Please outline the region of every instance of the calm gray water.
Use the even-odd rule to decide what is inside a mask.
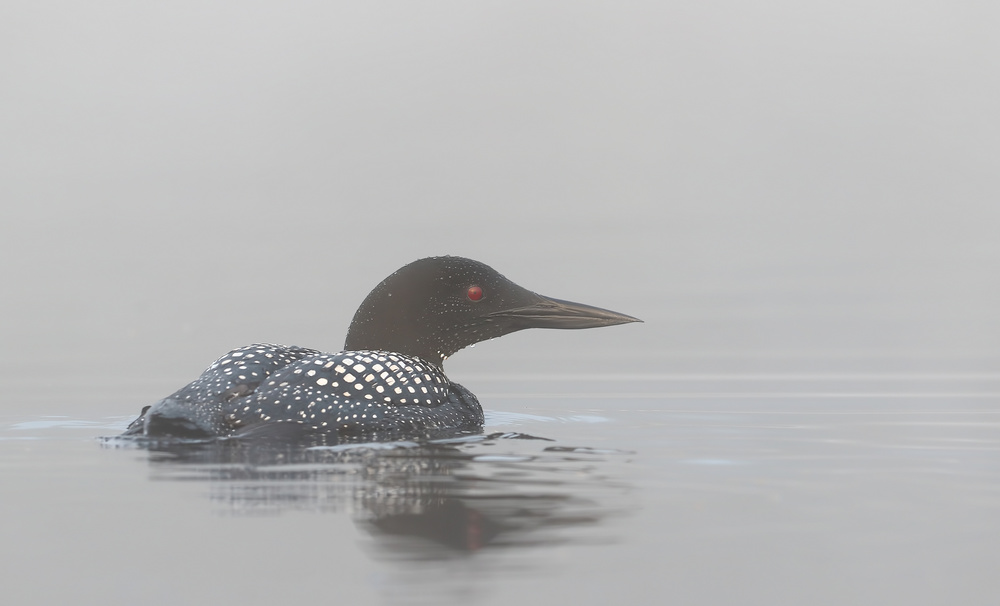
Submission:
[[[995,8],[943,2],[878,2],[861,3],[335,3],[182,2],[141,8],[106,2],[7,3],[0,12],[0,486],[0,601],[13,604],[255,604],[285,602],[532,604],[993,604],[1000,589],[1000,171],[1000,58]],[[99,439],[119,433],[140,409],[188,382],[221,353],[260,340],[338,351],[356,306],[379,280],[409,261],[436,253],[476,257],[533,291],[638,315],[646,323],[584,331],[527,331],[478,345],[449,359],[447,373],[477,394],[488,413],[484,433],[461,441],[324,449],[139,449]]]

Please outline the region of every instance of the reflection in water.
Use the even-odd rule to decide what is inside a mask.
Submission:
[[[465,435],[446,439],[328,446],[320,442],[299,444],[217,440],[205,442],[173,442],[110,438],[104,443],[111,447],[140,447],[149,449],[153,480],[209,481],[211,499],[222,505],[224,513],[233,515],[269,515],[293,509],[348,514],[395,558],[453,557],[487,548],[540,545],[575,541],[570,529],[599,525],[604,518],[624,508],[617,496],[626,486],[601,474],[604,459],[630,453],[551,445],[551,441],[515,433],[486,435]]]

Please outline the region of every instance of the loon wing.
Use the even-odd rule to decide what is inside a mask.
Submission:
[[[361,435],[442,427],[461,427],[482,424],[482,409],[474,396],[462,387],[450,382],[440,368],[414,357],[379,351],[347,351],[312,355],[288,365],[275,373],[253,393],[231,402],[226,418],[240,434],[262,423],[289,422],[304,425],[309,431],[335,432],[341,435]]]
[[[139,417],[130,424],[123,435],[169,436],[187,438],[202,438],[227,435],[232,431],[225,414],[232,401],[252,396],[272,374],[302,359],[319,354],[317,350],[298,347],[269,344],[254,344],[230,351],[212,364],[193,382],[156,403],[143,409]]]

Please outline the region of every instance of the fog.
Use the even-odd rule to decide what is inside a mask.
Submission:
[[[338,351],[356,306],[379,280],[415,258],[446,253],[478,258],[533,291],[626,312],[646,321],[642,326],[575,333],[524,332],[457,354],[447,368],[456,380],[553,373],[904,373],[971,376],[961,389],[995,395],[1000,344],[1000,46],[995,5],[973,2],[423,2],[30,2],[15,0],[0,7],[0,367],[6,414],[127,415],[180,386],[226,350],[261,340]],[[498,381],[489,392],[518,391]]]

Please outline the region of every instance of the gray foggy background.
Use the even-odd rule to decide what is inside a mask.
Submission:
[[[379,280],[414,258],[448,253],[484,260],[519,284],[557,297],[624,311],[646,321],[639,327],[555,334],[537,330],[482,344],[449,360],[448,373],[477,392],[488,408],[519,409],[501,394],[542,389],[503,378],[575,373],[926,373],[967,379],[936,390],[979,394],[978,407],[995,404],[1000,359],[1000,47],[996,6],[983,2],[5,2],[0,6],[0,395],[5,419],[23,420],[25,415],[129,416],[195,376],[228,349],[261,340],[337,351],[356,307]],[[893,543],[901,563],[864,591],[827,594],[848,601],[858,597],[967,604],[985,596],[990,572],[962,564],[939,574],[906,541]],[[573,596],[580,603],[624,595],[639,599],[631,580],[600,593],[570,574],[547,586],[536,578],[538,596]],[[219,519],[204,515],[196,500],[175,504],[187,527],[210,533]],[[663,546],[624,539],[643,562],[658,562]],[[668,487],[630,468],[636,490],[667,495]],[[995,562],[995,549],[981,542],[955,551]],[[933,503],[912,518],[917,527],[942,529],[922,515],[957,505]],[[981,534],[987,494],[962,537]],[[954,538],[943,530],[923,543],[931,554]],[[281,526],[263,525],[261,542],[284,540]],[[797,576],[804,593],[835,579]],[[95,465],[90,473],[112,474],[123,461]],[[864,543],[845,547],[843,561],[867,552]],[[976,464],[994,474],[995,449]],[[688,585],[684,603],[703,603]]]
[[[805,3],[405,3],[177,3],[154,5],[13,2],[0,9],[2,61],[2,314],[3,364],[16,376],[57,360],[64,372],[189,375],[220,352],[247,341],[268,340],[337,349],[357,304],[377,281],[407,261],[432,254],[459,254],[484,260],[527,287],[566,298],[600,289],[595,303],[639,315],[649,326],[628,336],[666,350],[995,349],[1000,303],[998,220],[998,44],[992,32],[996,10],[982,3],[924,2]],[[208,343],[200,357],[189,342]]]

